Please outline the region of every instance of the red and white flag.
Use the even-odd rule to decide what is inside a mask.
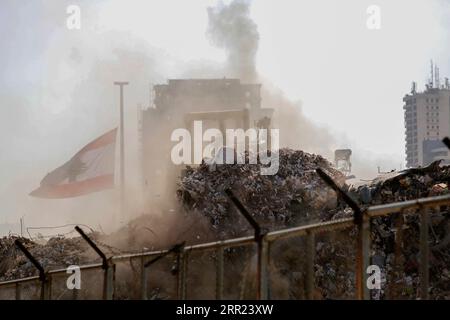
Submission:
[[[66,163],[46,175],[40,183],[40,187],[30,193],[31,196],[45,198],[65,198],[74,197],[114,187],[115,155],[115,145],[117,128],[106,133],[85,146]]]

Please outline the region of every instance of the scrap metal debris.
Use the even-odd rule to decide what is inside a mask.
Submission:
[[[353,212],[319,176],[315,170],[321,168],[362,207],[446,194],[450,193],[450,166],[441,166],[438,161],[425,168],[416,168],[384,174],[364,185],[353,187],[345,184],[345,176],[322,157],[297,150],[281,149],[279,156],[279,171],[274,175],[260,175],[260,164],[213,165],[204,163],[197,167],[187,167],[181,178],[177,194],[189,214],[199,214],[207,217],[218,238],[231,238],[252,230],[235,211],[224,191],[229,187],[258,222],[267,229],[275,229],[321,221],[327,221],[352,216]],[[420,297],[419,277],[420,254],[419,247],[420,219],[416,210],[404,214],[372,218],[372,243],[371,262],[382,269],[382,289],[371,292],[374,299],[415,299]],[[98,258],[81,238],[71,238],[55,237],[44,243],[14,236],[0,238],[0,281],[22,278],[37,274],[37,270],[14,245],[14,241],[19,238],[46,270],[98,261]],[[357,228],[316,236],[314,269],[315,273],[315,298],[354,298],[355,242],[357,238]],[[430,225],[430,296],[434,299],[450,299],[450,223],[448,207],[433,208],[429,213]],[[283,298],[305,299],[303,290],[304,278],[304,240],[299,238],[271,248],[273,277],[287,286],[287,291],[280,287],[278,291],[286,294]],[[236,270],[243,270],[241,265],[247,261],[236,248],[227,252],[227,263],[236,265]],[[211,260],[211,256],[205,254],[204,261],[197,257],[199,265]],[[145,233],[152,243],[156,241],[155,234]],[[125,233],[121,231],[114,234],[113,239]],[[275,293],[279,284],[273,284]],[[138,224],[143,227],[143,220]]]
[[[336,196],[333,190],[329,189],[314,170],[319,167],[327,171],[342,187],[345,183],[345,176],[333,167],[331,163],[321,156],[307,153],[299,150],[281,149],[279,153],[279,171],[274,175],[261,175],[260,170],[261,164],[248,164],[248,154],[246,154],[246,164],[217,165],[212,169],[206,162],[195,168],[187,167],[181,179],[177,193],[180,200],[188,210],[195,210],[208,217],[214,227],[220,230],[222,236],[230,236],[232,230],[237,228],[229,228],[230,224],[235,226],[232,208],[227,197],[224,192],[228,188],[232,190],[258,222],[271,228],[284,227],[315,220],[317,212],[330,209],[336,207]]]
[[[419,290],[420,278],[419,272],[420,258],[419,242],[420,228],[420,219],[417,210],[411,210],[401,215],[394,215],[372,219],[372,263],[377,264],[384,271],[383,290],[373,293],[373,297],[382,298],[391,298],[414,299],[420,296]],[[438,160],[426,167],[409,169],[398,172],[392,172],[381,175],[368,184],[350,188],[348,193],[363,207],[404,201],[433,196],[448,194],[450,182],[450,166],[441,166]],[[444,207],[429,209],[430,234],[429,245],[431,249],[430,258],[430,296],[436,299],[450,299],[450,256],[449,251],[450,237],[449,233],[450,229],[449,207]],[[321,217],[324,221],[347,217],[351,217],[353,212],[348,208],[338,208],[324,212]],[[335,265],[335,270],[339,270],[332,256],[328,257],[319,251],[319,256],[326,257],[327,265]],[[331,246],[345,246],[344,237],[338,243]],[[351,252],[352,245],[347,245],[349,252]],[[354,259],[353,253],[349,258]]]
[[[372,205],[384,204],[450,193],[450,166],[443,166],[437,161],[424,168],[413,168],[381,175],[369,183],[356,187],[346,186],[343,177],[323,157],[283,148],[280,153],[280,168],[278,174],[271,176],[260,176],[258,165],[224,165],[211,170],[205,163],[196,168],[188,168],[181,179],[178,196],[187,209],[197,211],[210,218],[212,225],[221,232],[225,226],[227,235],[232,234],[230,229],[235,230],[234,236],[243,232],[238,223],[225,223],[233,220],[228,202],[222,191],[230,187],[259,222],[269,222],[271,227],[307,223],[315,220],[326,221],[353,216],[353,210],[337,199],[334,192],[322,182],[314,170],[319,167],[325,170],[362,208]],[[373,298],[412,299],[420,297],[419,282],[419,249],[420,220],[416,211],[404,214],[401,226],[396,215],[372,219],[372,261],[383,270],[382,279],[383,289],[372,291]],[[352,228],[334,235],[332,239],[317,239],[315,268],[317,289],[314,295],[319,298],[353,298],[356,229]],[[448,207],[430,212],[431,253],[430,266],[430,296],[436,299],[450,299],[450,255],[448,250],[450,242],[450,224]],[[292,261],[301,256],[301,250],[289,249],[281,256],[273,260],[278,270],[284,270],[286,264],[292,266],[281,275],[289,278],[291,298],[305,298],[297,291],[298,283],[304,282],[302,267],[293,267]]]
[[[54,237],[49,239],[45,244],[41,244],[26,238],[15,236],[0,237],[0,281],[12,280],[36,275],[37,271],[30,261],[16,247],[14,242],[17,238],[24,245],[46,270],[64,267],[71,265],[80,265],[85,263],[94,262],[92,256],[86,253],[87,243],[80,238],[74,238]]]

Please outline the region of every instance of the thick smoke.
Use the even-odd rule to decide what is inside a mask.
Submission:
[[[131,219],[145,213],[162,212],[161,208],[140,206],[142,192],[136,110],[138,105],[148,106],[149,84],[164,83],[167,78],[209,78],[236,77],[245,83],[262,82],[262,107],[275,109],[272,127],[281,129],[281,145],[331,156],[333,139],[326,129],[318,128],[302,114],[301,103],[288,100],[279,89],[257,72],[257,51],[260,37],[257,26],[250,16],[251,2],[237,0],[227,4],[222,3],[207,9],[208,19],[207,35],[211,42],[225,51],[227,59],[224,65],[204,60],[187,62],[174,59],[162,50],[149,46],[147,42],[132,35],[109,28],[101,32],[95,28],[96,14],[101,11],[95,4],[83,5],[83,28],[77,32],[66,30],[64,23],[65,3],[54,1],[45,6],[45,27],[37,24],[35,30],[42,38],[52,32],[52,41],[44,42],[41,54],[35,64],[41,66],[43,73],[33,70],[38,74],[33,91],[22,85],[11,100],[4,93],[0,98],[14,112],[3,119],[5,129],[8,133],[4,147],[17,153],[13,155],[2,154],[9,159],[3,163],[12,170],[4,170],[2,177],[9,183],[4,185],[4,198],[8,204],[3,206],[11,221],[16,223],[23,214],[28,226],[45,225],[62,225],[68,223],[84,223],[96,228],[111,230],[113,217],[117,212],[118,207],[116,190],[102,192],[79,198],[63,200],[44,200],[31,198],[27,195],[49,171],[67,161],[78,149],[97,136],[109,130],[118,123],[118,88],[113,85],[113,81],[129,81],[130,85],[125,89],[125,102],[127,110],[125,121],[128,204]],[[169,138],[163,138],[160,144],[170,144]],[[177,209],[171,201],[166,207],[170,209]],[[11,114],[18,117],[11,120]],[[160,150],[159,146],[154,146],[155,150]]]
[[[110,129],[118,123],[118,88],[113,85],[113,81],[129,81],[131,85],[125,88],[125,101],[127,109],[125,120],[128,201],[130,219],[144,213],[160,212],[160,208],[140,207],[141,187],[136,114],[137,104],[147,106],[149,83],[164,83],[167,77],[181,77],[185,78],[204,77],[209,78],[236,77],[247,83],[262,81],[256,70],[256,61],[259,39],[257,26],[250,16],[250,2],[238,0],[226,5],[222,3],[208,9],[208,23],[207,34],[211,42],[226,52],[227,59],[224,65],[206,61],[181,62],[140,40],[118,31],[97,32],[92,22],[96,20],[96,7],[84,6],[83,27],[78,33],[66,30],[60,15],[65,9],[65,3],[54,2],[45,7],[45,27],[38,25],[36,29],[42,37],[57,26],[53,41],[46,43],[38,62],[45,62],[41,78],[36,80],[38,86],[14,103],[7,103],[19,117],[5,123],[7,131],[13,133],[10,141],[16,140],[22,151],[16,150],[22,161],[14,164],[15,173],[3,172],[5,180],[12,180],[8,188],[4,188],[9,200],[5,210],[11,213],[9,219],[16,223],[23,214],[27,226],[58,225],[69,223],[82,223],[108,231],[113,227],[113,217],[117,215],[117,190],[101,192],[80,198],[61,200],[43,200],[29,197],[28,192],[38,185],[41,178],[52,169],[67,161],[73,153],[95,137]],[[300,106],[289,101],[268,81],[263,80],[263,106],[275,109],[274,128],[283,128],[281,135],[282,145],[296,147],[308,150],[328,139],[324,133],[318,130],[302,115]],[[168,67],[171,63],[178,72],[169,76]],[[174,203],[168,203],[166,208],[175,209]],[[170,139],[162,139],[161,143],[168,144]],[[4,93],[1,99],[5,102],[7,97]],[[6,165],[11,166],[11,160]]]
[[[260,37],[257,26],[250,16],[251,2],[244,0],[236,0],[227,5],[221,2],[215,7],[208,8],[208,16],[209,20],[207,33],[212,43],[221,48],[228,54],[224,72],[227,77],[235,77],[240,78],[242,82],[262,82],[262,103],[263,107],[275,109],[272,124],[273,128],[280,128],[280,145],[285,147],[298,148],[312,152],[320,153],[328,157],[332,155],[331,151],[334,140],[326,128],[319,128],[302,114],[300,102],[293,102],[286,98],[281,90],[275,87],[269,79],[265,79],[258,74],[256,65],[258,46]]]
[[[249,18],[250,10],[250,2],[243,0],[232,1],[229,5],[225,5],[221,2],[215,7],[208,8],[208,17],[209,21],[207,33],[213,44],[225,50],[227,54],[227,68],[229,72],[229,76],[239,78],[243,81],[252,81],[256,79],[256,54],[258,49],[259,35],[256,23]]]

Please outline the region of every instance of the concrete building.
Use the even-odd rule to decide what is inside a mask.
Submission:
[[[250,84],[241,83],[239,79],[220,78],[218,79],[171,79],[165,84],[158,84],[153,87],[153,105],[142,111],[140,119],[140,137],[142,148],[143,183],[147,199],[157,198],[168,200],[175,196],[176,179],[185,165],[174,165],[171,160],[171,150],[175,143],[171,139],[171,135],[174,129],[183,128],[189,130],[193,136],[193,123],[198,120],[203,122],[203,130],[214,128],[221,130],[224,135],[226,129],[270,128],[273,109],[261,107],[261,84],[254,83]]]
[[[411,92],[404,96],[404,112],[406,152],[406,167],[425,166],[435,160],[441,159],[450,164],[449,151],[441,141],[445,137],[450,135],[450,87],[448,79],[446,77],[444,85],[440,85],[438,68],[432,66],[432,76],[424,91],[420,92],[416,92],[416,84],[413,83]]]
[[[155,108],[165,110],[170,109],[183,110],[183,112],[196,111],[217,111],[229,109],[259,109],[261,106],[261,101],[260,92],[261,84],[242,84],[239,79],[230,79],[224,78],[222,79],[169,79],[167,84],[160,84],[154,86],[155,95],[154,100]]]

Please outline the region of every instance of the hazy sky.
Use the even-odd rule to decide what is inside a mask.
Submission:
[[[117,120],[117,91],[112,85],[112,80],[130,80],[133,84],[128,89],[128,107],[134,111],[138,103],[147,105],[149,83],[165,82],[167,78],[185,75],[185,66],[224,64],[226,57],[222,50],[213,46],[206,36],[207,22],[206,7],[218,4],[215,0],[145,0],[140,1],[106,0],[89,1],[35,0],[30,1],[0,0],[0,59],[2,66],[0,78],[0,221],[16,221],[17,216],[26,215],[30,221],[40,222],[36,212],[63,224],[71,219],[55,217],[55,211],[77,206],[75,200],[64,202],[30,199],[27,195],[47,172],[60,165],[91,139],[113,127]],[[344,0],[340,1],[258,0],[252,2],[251,16],[258,26],[260,38],[257,60],[258,72],[284,92],[288,98],[302,103],[303,112],[312,121],[324,126],[334,134],[340,147],[350,147],[381,166],[400,166],[404,161],[404,132],[402,96],[410,90],[411,81],[417,80],[421,89],[428,76],[429,60],[433,59],[440,67],[441,77],[450,76],[450,0]],[[66,25],[66,6],[77,3],[81,9],[81,30],[67,30]],[[381,7],[381,30],[368,30],[366,8],[373,3]]]

